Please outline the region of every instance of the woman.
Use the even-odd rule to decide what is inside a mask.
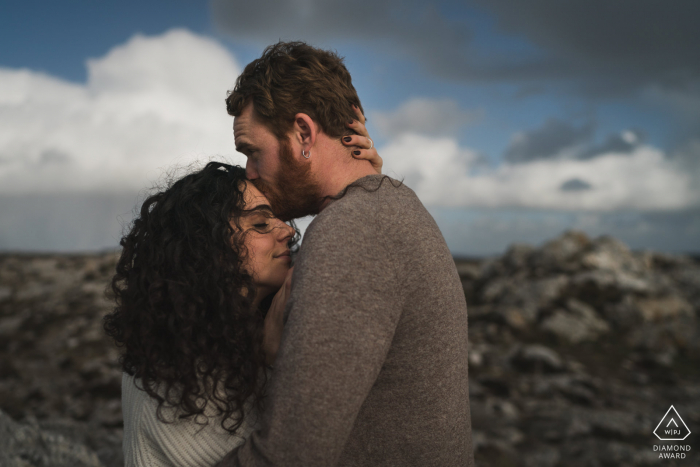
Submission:
[[[105,331],[124,349],[120,360],[123,370],[124,453],[126,466],[195,465],[214,465],[229,451],[243,442],[254,427],[257,415],[262,409],[270,365],[274,362],[282,330],[282,313],[289,291],[291,276],[291,253],[299,237],[295,227],[275,218],[263,194],[245,179],[245,170],[240,167],[211,162],[204,169],[187,175],[146,200],[130,231],[121,241],[123,249],[112,284],[118,307],[105,318]],[[358,112],[358,120],[349,125],[358,135],[343,144],[355,147],[352,157],[369,160],[379,172],[382,163],[367,135],[362,115]]]

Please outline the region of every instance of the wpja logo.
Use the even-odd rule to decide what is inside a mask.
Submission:
[[[687,426],[678,413],[672,404],[669,409],[656,427],[654,433],[660,441],[684,441],[691,433]],[[691,450],[691,445],[666,444],[661,445],[654,445],[654,451],[659,453],[659,458],[682,459],[686,458],[686,452]]]

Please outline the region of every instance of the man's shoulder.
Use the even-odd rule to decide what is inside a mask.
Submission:
[[[322,213],[329,217],[352,215],[366,216],[372,213],[383,213],[405,209],[421,203],[415,193],[401,181],[385,175],[372,175],[363,178],[349,185],[336,198]]]
[[[347,233],[352,232],[356,235],[360,235],[364,232],[377,232],[389,221],[391,217],[405,215],[411,210],[405,207],[420,202],[411,189],[405,186],[402,182],[387,176],[373,175],[362,178],[345,188],[312,222],[307,229],[307,234],[343,232]]]

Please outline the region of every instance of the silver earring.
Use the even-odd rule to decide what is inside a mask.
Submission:
[[[302,150],[302,156],[307,159],[310,157],[311,153],[311,152],[309,149],[308,154],[307,156],[304,150]]]

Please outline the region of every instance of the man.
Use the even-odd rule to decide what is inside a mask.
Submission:
[[[464,293],[450,253],[434,220],[408,186],[376,173],[368,161],[355,159],[340,139],[350,137],[353,144],[369,149],[371,141],[352,133],[353,105],[362,109],[349,75],[339,56],[301,43],[279,43],[267,48],[262,57],[247,66],[227,100],[229,114],[233,115],[236,148],[247,156],[247,176],[266,194],[277,214],[284,219],[319,213],[307,229],[295,268],[284,332],[259,429],[240,448],[226,456],[220,466],[454,466],[473,465],[467,367],[467,314]]]

